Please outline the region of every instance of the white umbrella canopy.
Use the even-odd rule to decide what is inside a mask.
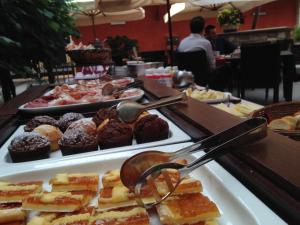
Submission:
[[[144,9],[140,7],[140,8],[117,12],[102,12],[99,10],[87,11],[80,13],[78,13],[74,14],[76,26],[80,27],[81,26],[88,26],[92,25],[93,22],[91,16],[89,16],[89,12],[94,14],[94,23],[95,25],[100,24],[123,22],[131,21],[140,20],[145,18],[145,11]]]
[[[173,11],[177,11],[177,13],[172,13],[172,7],[171,10],[171,14],[173,14],[172,19],[172,21],[178,21],[189,20],[197,16],[202,16],[206,18],[216,17],[218,13],[218,11],[227,8],[232,8],[233,6],[239,9],[243,12],[245,12],[252,9],[256,7],[270,2],[275,1],[276,0],[189,0],[188,2],[184,3],[184,7],[181,4],[180,8],[184,8],[179,12],[175,9],[179,7],[174,5],[173,6]],[[164,17],[166,23],[166,20],[167,22],[166,15]]]
[[[97,8],[105,12],[115,12],[128,10],[133,9],[140,7],[154,5],[166,5],[167,0],[96,0],[96,8]],[[183,2],[185,2],[188,0],[170,0],[170,2],[171,4]]]

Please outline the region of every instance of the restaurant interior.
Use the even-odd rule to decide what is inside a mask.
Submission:
[[[300,0],[40,0],[0,0],[0,225],[265,225],[300,224]]]

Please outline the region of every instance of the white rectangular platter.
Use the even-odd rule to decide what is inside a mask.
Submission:
[[[6,168],[17,167],[21,165],[30,165],[39,164],[47,162],[53,162],[59,160],[69,159],[80,158],[93,155],[100,155],[105,154],[122,151],[129,151],[137,149],[149,148],[157,146],[173,144],[183,142],[190,141],[191,139],[187,134],[180,129],[172,122],[156,110],[149,110],[149,114],[155,114],[166,121],[169,126],[169,138],[164,140],[139,144],[138,145],[134,139],[133,144],[129,146],[126,146],[101,150],[84,153],[71,155],[67,156],[63,156],[60,150],[50,154],[50,158],[46,159],[17,163],[12,162],[8,152],[8,147],[10,144],[12,139],[18,135],[24,133],[24,125],[20,126],[5,143],[0,149],[0,168]]]
[[[280,218],[263,203],[245,187],[225,170],[217,163],[213,161],[192,172],[191,176],[201,181],[204,188],[204,194],[216,203],[221,213],[221,217],[217,221],[219,225],[264,225],[268,224],[277,225],[287,224]],[[49,190],[50,186],[46,182],[57,173],[75,173],[96,172],[102,175],[109,170],[120,168],[123,162],[129,157],[141,151],[145,151],[145,149],[142,150],[128,151],[83,158],[79,158],[72,160],[65,160],[53,163],[47,162],[30,166],[24,166],[15,170],[10,170],[2,171],[0,178],[1,181],[14,181],[18,182],[27,181],[41,180],[45,181],[45,188]],[[183,143],[174,145],[163,146],[152,149],[157,150],[171,152],[187,146],[193,143]],[[151,215],[151,225],[160,225],[156,215]],[[197,153],[188,160],[192,160],[199,156],[204,153]]]

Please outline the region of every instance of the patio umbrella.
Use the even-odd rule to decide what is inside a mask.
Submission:
[[[92,25],[94,39],[96,39],[96,29],[95,25],[100,24],[111,23],[115,23],[119,22],[140,20],[145,18],[145,11],[144,9],[140,7],[140,8],[117,12],[104,12],[99,9],[96,9],[82,10],[78,12],[74,13],[75,22],[76,26],[80,27],[81,26],[87,26]]]
[[[235,7],[239,9],[243,12],[247,11],[256,7],[270,2],[275,1],[276,0],[189,0],[188,2],[184,3],[178,3],[181,4],[181,11],[177,11],[174,8],[176,8],[176,4],[172,6],[171,11],[173,21],[176,21],[189,20],[196,16],[200,16],[200,15],[207,18],[212,17],[216,17],[218,13],[218,11],[226,8],[230,8]],[[166,22],[167,20],[167,16],[165,15],[164,17]],[[175,11],[177,12],[173,13]]]

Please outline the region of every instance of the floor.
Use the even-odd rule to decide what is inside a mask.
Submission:
[[[272,103],[273,97],[273,91],[271,88],[269,91],[269,98],[266,102],[265,97],[265,89],[255,89],[253,90],[246,90],[246,99],[253,102],[263,105],[267,105]],[[33,82],[33,81],[29,79],[30,80],[19,79],[21,80],[15,80],[16,90],[17,94],[19,94],[26,90]],[[293,100],[297,100],[300,101],[300,82],[296,82],[294,83],[293,92]],[[284,101],[282,84],[281,83],[280,90],[280,101]],[[0,86],[0,105],[3,104],[2,90]],[[236,95],[236,90],[234,90],[232,95]]]

